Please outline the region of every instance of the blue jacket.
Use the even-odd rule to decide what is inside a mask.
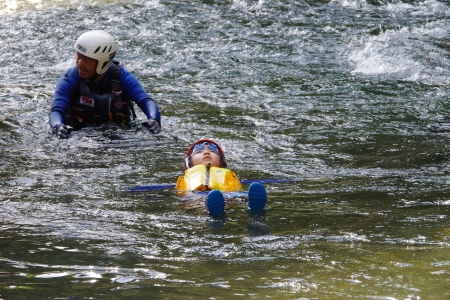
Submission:
[[[49,123],[51,128],[54,129],[56,125],[65,124],[64,122],[65,116],[69,110],[72,98],[79,88],[79,84],[80,78],[78,74],[78,68],[75,66],[66,71],[60,78],[57,83],[54,94],[52,107],[49,116]],[[159,110],[155,102],[145,91],[137,79],[130,73],[120,66],[121,70],[121,74],[120,79],[123,91],[132,99],[145,114],[148,119],[153,118],[157,120],[161,125],[161,119]],[[104,78],[100,81],[99,85],[104,85],[110,80],[111,74],[111,66],[105,74]]]

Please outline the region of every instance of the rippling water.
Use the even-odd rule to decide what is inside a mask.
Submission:
[[[0,188],[0,299],[186,299],[227,298],[325,299],[348,298],[393,299],[444,299],[450,297],[449,145],[450,8],[446,1],[337,0],[333,1],[185,1],[103,0],[93,1],[7,0],[0,3],[0,148],[2,184]],[[74,63],[73,43],[80,34],[91,29],[105,29],[118,39],[118,60],[140,80],[162,111],[163,132],[156,136],[109,126],[78,131],[68,140],[57,140],[49,131],[47,117],[55,84],[61,74]],[[244,203],[227,207],[227,217],[219,220],[209,217],[200,203],[178,197],[170,188],[137,193],[127,192],[127,188],[142,185],[171,185],[182,171],[183,155],[191,142],[202,137],[213,138],[223,145],[229,165],[241,179],[293,179],[290,183],[267,184],[268,203],[265,215],[248,215]]]

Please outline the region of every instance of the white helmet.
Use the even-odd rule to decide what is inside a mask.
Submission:
[[[116,44],[114,38],[108,33],[102,30],[93,30],[85,33],[80,36],[76,42],[74,46],[75,50],[79,53],[86,56],[97,60],[98,62],[96,70],[97,74],[102,74],[106,72],[114,58],[116,53]]]

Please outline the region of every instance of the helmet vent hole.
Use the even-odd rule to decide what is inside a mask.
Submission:
[[[98,53],[98,51],[99,51],[101,47],[98,47],[94,52],[94,54]]]
[[[102,53],[105,53],[106,49],[107,51],[107,47],[106,45],[103,49]]]
[[[108,53],[111,52],[112,45],[111,45],[108,50]]]

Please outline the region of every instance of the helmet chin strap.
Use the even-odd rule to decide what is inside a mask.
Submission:
[[[93,77],[88,78],[88,81],[95,82],[95,81],[99,76],[100,74],[96,71],[95,75],[91,76]],[[99,62],[97,60],[96,70]]]
[[[99,75],[97,72],[96,74],[89,78],[88,77],[88,81],[95,82],[96,78],[97,79]]]
[[[185,158],[185,165],[186,169],[190,169],[188,168],[192,167],[192,164],[191,160],[190,155],[189,156]]]

